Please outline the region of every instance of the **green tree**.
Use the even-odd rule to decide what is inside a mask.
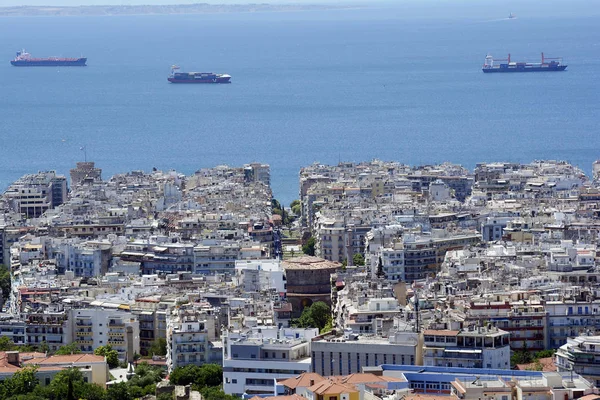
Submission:
[[[39,382],[36,374],[38,367],[36,366],[27,366],[14,373],[12,377],[6,379],[0,383],[0,398],[7,399],[13,396],[26,395],[34,391]]]
[[[169,378],[171,383],[177,385],[186,385],[195,383],[196,379],[198,378],[199,372],[199,367],[195,365],[190,364],[182,367],[177,367],[170,373]]]
[[[16,349],[17,346],[15,344],[8,336],[1,336],[0,339],[0,351],[10,351]]]
[[[46,341],[42,341],[38,347],[38,351],[45,353],[49,352],[50,349],[49,346]]]
[[[130,394],[128,388],[129,390],[127,383],[123,382],[119,382],[121,383],[116,383],[109,386],[106,392],[106,398],[112,400],[133,400],[133,398]]]
[[[365,262],[364,256],[362,254],[358,253],[357,253],[353,255],[352,259],[355,266],[364,266]]]
[[[97,355],[106,357],[107,363],[110,369],[115,368],[119,365],[118,352],[112,348],[109,344],[105,346],[99,346],[94,350],[94,354]]]
[[[302,208],[300,200],[296,199],[297,200],[292,201],[290,205],[292,212],[298,216],[300,216],[302,211]]]
[[[165,356],[167,353],[167,342],[165,338],[157,338],[152,344],[149,350],[149,354],[152,355]]]
[[[239,398],[231,395],[225,394],[221,388],[217,386],[218,387],[206,387],[199,390],[204,400],[239,400]]]
[[[158,367],[151,366],[146,363],[140,363],[135,370],[135,374],[127,383],[129,388],[129,392],[132,397],[136,398],[155,393],[156,383],[162,381],[162,370]]]
[[[302,249],[303,253],[308,255],[313,256],[315,255],[315,239],[312,237],[310,237],[307,241],[302,247]]]
[[[331,323],[331,314],[329,306],[325,303],[320,301],[313,303],[310,307],[305,307],[300,318],[296,320],[295,325],[299,327],[310,328],[318,328],[319,331],[323,330],[328,323]]]
[[[199,386],[203,386],[200,381],[200,367],[195,365],[188,365],[183,367],[179,367],[172,371],[169,376],[171,382],[177,385],[181,385],[196,384]]]
[[[56,375],[50,384],[52,396],[56,400],[60,399],[73,400],[79,399],[83,394],[84,396],[83,387],[84,381],[82,372],[77,368],[67,368],[57,374]]]
[[[221,366],[216,364],[205,364],[201,366],[200,377],[201,385],[211,387],[215,386],[219,386],[222,384],[223,370]]]
[[[221,366],[214,364],[205,364],[201,366],[191,365],[192,364],[182,367],[178,367],[173,370],[169,376],[171,383],[178,385],[185,385],[190,384],[194,385],[197,389],[206,387],[219,386],[222,384],[222,376],[223,372]]]
[[[174,397],[172,393],[162,393],[157,396],[156,400],[173,400],[173,396]]]
[[[6,299],[10,297],[11,285],[11,278],[9,269],[2,264],[0,264],[0,287],[2,294],[2,298]]]
[[[69,344],[61,346],[55,353],[57,355],[64,355],[77,354],[81,353],[81,352],[80,348],[74,343]]]

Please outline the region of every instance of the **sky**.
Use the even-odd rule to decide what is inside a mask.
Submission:
[[[309,4],[338,3],[343,4],[356,3],[360,0],[346,0],[342,1],[336,0],[0,0],[0,6],[40,6],[44,5],[63,6],[96,5],[158,5],[181,4],[207,3],[214,4],[241,4],[258,3],[281,4]]]

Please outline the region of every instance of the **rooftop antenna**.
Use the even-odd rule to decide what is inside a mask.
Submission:
[[[84,162],[87,162],[87,155],[86,146],[82,146],[81,145],[80,150],[84,152]]]

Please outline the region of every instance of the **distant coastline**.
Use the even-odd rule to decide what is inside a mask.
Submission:
[[[165,5],[106,5],[84,6],[20,6],[0,7],[0,17],[15,16],[107,16],[130,15],[157,15],[190,14],[224,13],[233,12],[265,12],[321,10],[355,8],[347,5],[327,5],[309,4],[281,5],[264,3],[260,4],[231,4],[225,5],[201,3],[195,4]]]

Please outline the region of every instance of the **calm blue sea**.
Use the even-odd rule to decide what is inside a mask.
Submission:
[[[171,16],[79,17],[34,17],[0,18],[0,165],[1,189],[23,174],[52,168],[65,175],[84,155],[79,147],[86,146],[88,160],[94,160],[107,176],[136,169],[175,169],[185,173],[221,164],[239,165],[255,161],[271,164],[274,195],[287,203],[298,196],[298,169],[313,162],[363,161],[375,158],[418,164],[452,161],[471,168],[479,161],[527,161],[544,158],[568,160],[590,172],[592,162],[600,156],[600,3],[596,1],[442,1],[425,0],[376,4],[346,10]],[[565,73],[512,74],[482,74],[480,67],[487,52],[499,58],[511,52],[513,60],[537,60],[542,50],[549,56],[562,56],[569,65]],[[8,62],[22,46],[34,55],[88,56],[87,68],[14,68]],[[232,74],[232,85],[171,85],[166,80],[170,65],[176,63],[187,71],[208,71]],[[507,20],[510,11],[519,18]]]

